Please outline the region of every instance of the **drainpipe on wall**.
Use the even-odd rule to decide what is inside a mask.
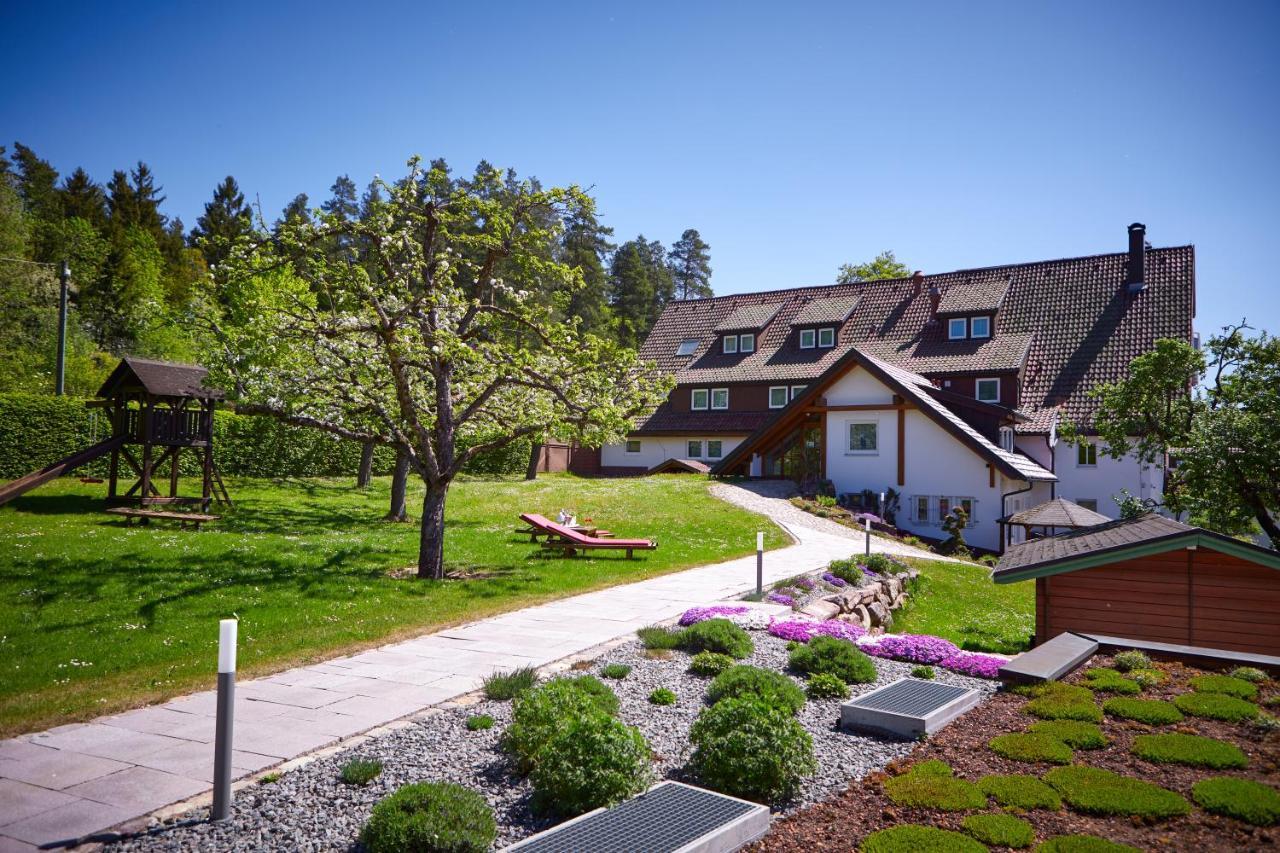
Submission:
[[[1007,498],[1019,494],[1031,491],[1033,487],[1029,481],[1027,487],[1002,494],[1001,517],[1007,517]],[[1007,530],[1012,528],[1006,524],[1006,535],[1001,535],[1000,550],[1001,555],[1005,552],[1005,540],[1007,537]]]
[[[1056,446],[1050,442],[1050,438],[1048,434],[1045,435],[1046,445],[1050,452],[1050,472],[1056,475]],[[1056,480],[1051,481],[1051,500],[1056,498]]]

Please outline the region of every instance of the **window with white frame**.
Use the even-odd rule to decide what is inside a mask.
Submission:
[[[689,458],[699,458],[702,454],[702,442],[699,440],[687,440],[687,454]]]
[[[678,346],[676,356],[690,356],[696,351],[699,341],[696,339],[684,339]]]
[[[739,353],[750,353],[755,351],[755,333],[744,333],[739,336]]]
[[[691,410],[707,410],[709,403],[709,393],[707,389],[693,389],[691,392]]]
[[[953,318],[948,321],[948,338],[953,340],[956,339],[963,339],[967,337],[967,318]]]
[[[728,354],[733,354],[738,352],[738,335],[727,335],[723,337],[722,348],[723,353]]]
[[[1077,465],[1081,467],[1095,467],[1097,464],[1097,446],[1088,440],[1077,445]]]
[[[956,508],[963,508],[968,515],[967,527],[973,527],[977,520],[977,500],[969,496],[959,496],[917,495],[912,497],[910,505],[913,513],[913,521],[920,524],[935,526],[940,526],[945,518]]]
[[[937,500],[937,515],[939,524],[950,513],[952,506],[952,499],[948,496],[940,496]]]
[[[848,454],[872,454],[878,452],[878,421],[872,420],[868,421],[852,421],[848,423]]]
[[[1008,452],[1014,452],[1015,433],[1012,427],[1000,427],[999,432],[999,444],[1002,449]]]
[[[930,520],[930,498],[927,496],[916,496],[915,501],[915,521],[927,524]]]
[[[711,389],[711,410],[727,410],[729,407],[729,390],[726,388]]]
[[[998,403],[1000,399],[1000,378],[981,378],[976,380],[975,385],[975,395],[977,400],[984,402]]]
[[[832,327],[825,327],[818,330],[817,344],[819,348],[829,348],[835,346],[835,329]]]
[[[803,393],[807,386],[805,385],[793,385],[791,388],[791,399],[794,400]]]
[[[776,409],[785,407],[788,402],[788,386],[773,386],[769,388],[769,408]]]
[[[814,329],[802,329],[799,333],[799,347],[802,349],[810,349],[815,347],[816,333]]]
[[[990,338],[990,324],[991,318],[986,316],[976,316],[970,319],[970,337],[975,338]]]
[[[1081,507],[1092,511],[1097,512],[1098,500],[1093,498],[1078,498],[1074,501]]]
[[[723,448],[721,440],[708,440],[706,443],[706,457],[712,459],[719,459],[723,455],[722,450]]]
[[[641,440],[626,440],[625,445],[625,452],[631,454],[637,454],[641,452]]]

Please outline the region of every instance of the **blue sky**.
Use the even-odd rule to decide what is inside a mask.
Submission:
[[[717,293],[829,282],[843,261],[868,259],[884,248],[925,272],[1123,250],[1129,221],[1144,221],[1153,245],[1197,244],[1199,329],[1204,333],[1241,317],[1280,333],[1280,283],[1271,249],[1280,229],[1280,3],[652,3],[311,4],[4,4],[0,11],[0,145],[22,140],[66,174],[79,164],[101,181],[140,158],[151,164],[168,197],[166,211],[192,225],[217,182],[229,172],[272,217],[298,191],[322,201],[335,175],[348,172],[362,186],[375,172],[394,178],[410,153],[444,157],[467,172],[481,156],[552,184],[589,185],[619,240],[642,233],[667,243],[696,226],[711,245]]]

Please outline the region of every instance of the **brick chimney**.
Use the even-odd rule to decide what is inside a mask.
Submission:
[[[917,270],[912,273],[910,278],[911,284],[911,296],[917,296],[921,293],[924,279],[923,271]]]
[[[1145,276],[1145,253],[1146,245],[1144,224],[1135,222],[1128,226],[1129,244],[1129,249],[1126,267],[1125,283],[1129,293],[1138,293],[1146,289]]]
[[[937,314],[940,302],[941,294],[940,288],[936,284],[929,287],[928,295],[930,307],[929,312],[928,324],[932,325],[938,322]]]

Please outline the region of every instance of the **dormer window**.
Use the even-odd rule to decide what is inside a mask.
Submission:
[[[982,402],[998,403],[1000,400],[1000,378],[981,378],[976,380],[975,385],[975,395],[976,399]]]
[[[744,333],[739,335],[739,353],[750,353],[755,351],[755,333]]]
[[[691,356],[697,349],[699,342],[697,339],[684,339],[678,346],[676,356]]]
[[[736,354],[738,351],[738,335],[727,335],[723,337],[722,352],[726,354]]]
[[[999,432],[999,444],[1001,448],[1007,452],[1014,452],[1014,431],[1012,427],[1000,427]]]
[[[976,316],[971,318],[970,323],[970,337],[975,338],[990,338],[990,317],[984,316]]]
[[[968,323],[967,318],[962,317],[958,318],[952,318],[948,320],[948,339],[952,340],[963,339],[967,337],[967,329]]]
[[[705,388],[701,389],[693,389],[691,392],[691,409],[696,411],[707,410],[709,403],[709,391]]]
[[[829,348],[835,346],[835,329],[831,326],[818,329],[817,343],[819,348]]]
[[[816,341],[816,329],[801,329],[799,333],[799,347],[802,349],[811,349],[815,347]]]

